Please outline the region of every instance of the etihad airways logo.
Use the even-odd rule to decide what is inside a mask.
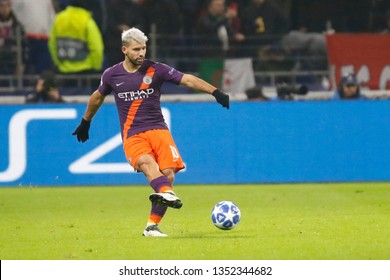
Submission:
[[[117,94],[118,98],[122,99],[125,101],[132,101],[140,99],[145,99],[150,97],[148,96],[154,93],[154,89],[152,88],[147,88],[149,89],[133,91],[126,92],[122,92]]]

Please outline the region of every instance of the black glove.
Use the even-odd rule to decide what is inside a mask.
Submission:
[[[216,99],[216,101],[224,107],[228,109],[229,109],[229,95],[223,92],[218,89],[216,89],[212,94]]]
[[[74,132],[73,131],[72,135],[77,135],[77,140],[83,142],[87,141],[89,138],[89,133],[90,123],[92,122],[85,120],[83,117],[81,121],[81,122]]]

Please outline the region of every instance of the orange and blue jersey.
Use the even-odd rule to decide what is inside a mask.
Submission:
[[[161,93],[161,87],[164,82],[171,82],[179,85],[184,74],[165,64],[154,62],[149,60],[145,60],[137,72],[131,73],[127,72],[124,67],[122,62],[115,65],[105,70],[102,76],[101,83],[98,90],[101,94],[107,95],[113,92],[117,108],[121,127],[122,139],[127,139],[127,138],[142,132],[153,129],[168,129],[162,114],[160,101]]]

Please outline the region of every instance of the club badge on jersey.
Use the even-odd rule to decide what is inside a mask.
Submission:
[[[144,76],[143,79],[143,83],[148,85],[152,83],[152,78],[149,76]]]

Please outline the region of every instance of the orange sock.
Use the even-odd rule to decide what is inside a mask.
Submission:
[[[159,224],[162,218],[162,216],[154,214],[150,214],[148,221],[148,223],[153,224]]]

